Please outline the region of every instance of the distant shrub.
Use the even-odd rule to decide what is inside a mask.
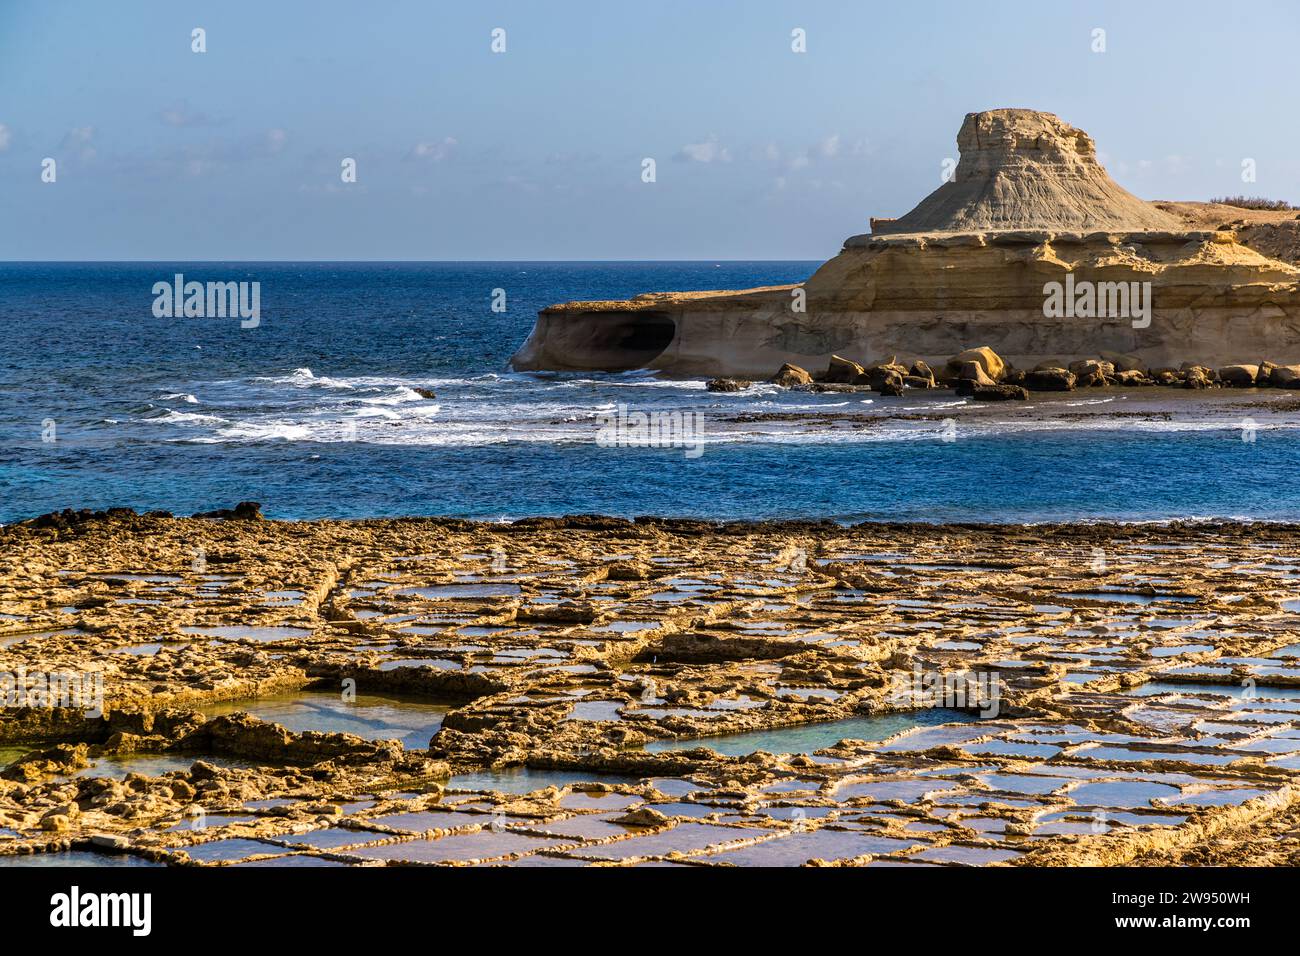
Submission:
[[[1211,203],[1228,205],[1246,209],[1259,210],[1284,211],[1300,208],[1282,200],[1273,200],[1260,197],[1230,196],[1210,199]]]

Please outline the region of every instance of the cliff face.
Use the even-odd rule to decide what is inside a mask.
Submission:
[[[874,234],[855,236],[803,285],[725,292],[646,295],[623,302],[568,303],[543,310],[531,336],[511,361],[516,369],[593,370],[658,369],[670,374],[768,376],[786,362],[820,370],[834,353],[867,362],[890,355],[936,363],[968,347],[987,345],[1017,365],[1095,357],[1102,351],[1127,353],[1153,366],[1202,363],[1300,362],[1300,269],[1239,242],[1234,229],[1188,228],[1196,213],[1144,202],[1118,187],[1097,163],[1091,138],[1051,115],[1019,109],[968,115],[957,140],[962,152],[955,176],[900,219],[874,223]],[[1070,289],[1096,287],[1113,304],[1120,291],[1131,298],[1122,309],[1051,308],[1050,283]],[[1265,252],[1272,254],[1283,225],[1242,225],[1240,236],[1266,238]]]

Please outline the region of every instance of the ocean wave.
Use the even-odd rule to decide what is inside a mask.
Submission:
[[[953,401],[941,401],[929,402],[919,405],[901,406],[900,411],[929,411],[937,409],[964,407],[968,406],[972,404],[969,400],[963,398]],[[1022,410],[1027,406],[1021,406]]]
[[[166,401],[178,400],[188,404],[199,404],[199,400],[193,394],[181,392],[175,392],[173,393],[167,393],[159,396],[159,400]]]
[[[238,443],[279,440],[290,441],[311,440],[311,429],[304,425],[285,422],[243,422],[221,429],[216,434],[190,439],[195,443],[209,444],[214,443]]]
[[[488,409],[481,415],[450,417],[437,403],[425,406],[365,405],[325,416],[256,418],[234,421],[213,416],[171,411],[145,421],[211,428],[210,434],[188,439],[205,442],[285,441],[420,446],[472,446],[508,443],[542,445],[595,444],[602,417],[615,409],[612,403],[572,410],[567,416],[528,407]],[[840,445],[949,440],[964,441],[1016,436],[1121,433],[1222,433],[1226,439],[1255,438],[1239,423],[1220,420],[1167,421],[1161,420],[1117,420],[1100,417],[1095,421],[1002,418],[990,420],[954,418],[955,432],[942,420],[892,420],[888,417],[730,422],[712,420],[706,411],[699,420],[699,445]],[[1267,442],[1267,432],[1300,429],[1300,423],[1266,423],[1253,426],[1259,442]]]
[[[250,381],[273,384],[288,385],[300,388],[313,387],[350,389],[354,387],[344,379],[337,379],[323,376],[317,377],[310,368],[303,367],[294,370],[289,375],[256,377]]]
[[[200,425],[222,425],[227,424],[229,420],[216,416],[167,409],[160,414],[144,416],[137,420],[153,424]]]
[[[419,402],[428,400],[410,387],[402,385],[397,387],[394,391],[384,395],[358,399],[361,403],[371,405],[393,405],[411,402]]]

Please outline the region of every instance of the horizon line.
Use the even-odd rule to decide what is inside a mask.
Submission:
[[[672,259],[668,258],[566,259],[338,259],[162,259],[141,258],[135,259],[0,259],[0,265],[83,264],[124,264],[183,263],[206,264],[212,263],[233,264],[291,264],[310,263],[333,264],[413,264],[566,263],[757,263],[801,262],[826,262],[824,258],[807,259],[799,258],[770,258],[748,259],[706,258]]]

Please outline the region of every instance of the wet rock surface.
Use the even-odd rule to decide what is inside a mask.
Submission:
[[[1292,783],[1300,769],[1300,529],[1286,525],[838,526],[828,522],[729,524],[590,516],[489,525],[447,520],[332,522],[184,519],[116,511],[0,528],[0,665],[9,689],[53,673],[102,681],[103,713],[30,699],[0,710],[0,866],[54,853],[176,865],[779,865],[828,864],[971,865],[1294,864],[1300,861],[1300,813]],[[251,714],[293,714],[295,730]]]

